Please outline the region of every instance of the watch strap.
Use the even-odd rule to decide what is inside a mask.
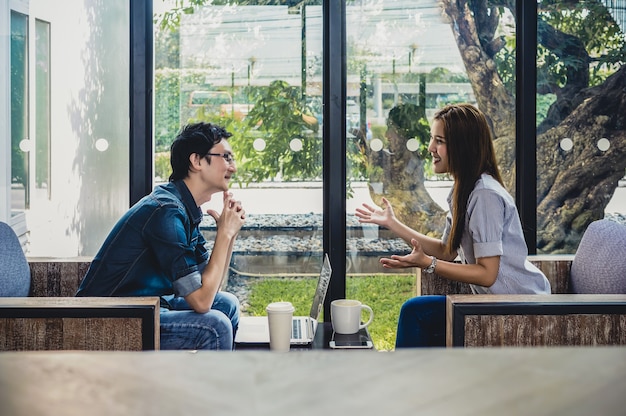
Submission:
[[[423,272],[426,273],[434,273],[436,266],[437,262],[437,258],[435,256],[431,256],[431,264],[427,267],[423,269]]]

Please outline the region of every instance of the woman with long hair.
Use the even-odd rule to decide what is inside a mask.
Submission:
[[[550,284],[544,274],[527,260],[528,252],[515,202],[504,186],[497,164],[489,126],[483,113],[471,104],[453,104],[438,110],[431,125],[431,138],[428,149],[433,159],[434,172],[438,174],[449,173],[455,182],[448,198],[449,210],[444,231],[441,239],[430,237],[413,230],[396,218],[392,206],[386,198],[382,198],[383,209],[365,204],[355,210],[360,223],[372,223],[386,227],[412,246],[412,252],[406,256],[394,255],[380,260],[384,268],[405,268],[418,267],[447,279],[468,283],[475,294],[547,294],[551,293]],[[419,296],[404,302],[400,314],[395,348],[434,346],[445,346],[445,296]]]

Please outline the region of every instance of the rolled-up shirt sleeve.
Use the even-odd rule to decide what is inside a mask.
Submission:
[[[501,256],[503,253],[503,243],[502,239],[505,215],[505,205],[504,201],[497,193],[486,190],[475,190],[472,194],[468,202],[467,221],[468,230],[471,236],[473,245],[474,258]]]
[[[188,295],[201,287],[202,285],[200,272],[197,270],[189,274],[179,278],[173,282],[173,286],[175,295],[179,296],[184,297]]]

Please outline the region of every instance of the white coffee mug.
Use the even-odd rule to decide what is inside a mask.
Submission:
[[[361,329],[367,327],[373,320],[374,314],[372,308],[364,304],[357,300],[345,299],[339,299],[331,302],[331,320],[334,332],[338,334],[352,334],[356,333]],[[363,310],[368,311],[369,313],[369,318],[365,323],[361,324],[361,315]]]

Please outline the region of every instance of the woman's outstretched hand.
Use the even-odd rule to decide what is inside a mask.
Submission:
[[[420,243],[416,239],[412,239],[411,243],[413,247],[412,252],[403,256],[393,255],[388,258],[381,258],[380,261],[384,268],[390,268],[394,269],[399,268],[406,268],[417,267],[422,268],[428,266],[430,263],[430,259],[424,252]]]
[[[388,226],[395,216],[391,203],[384,197],[381,199],[384,205],[383,209],[366,204],[362,204],[362,208],[357,208],[355,214],[358,218],[360,223],[370,223],[382,226]]]

